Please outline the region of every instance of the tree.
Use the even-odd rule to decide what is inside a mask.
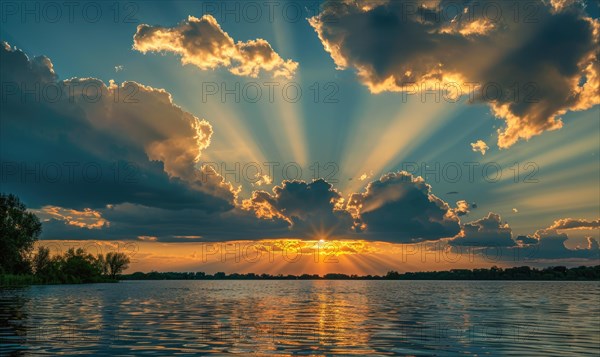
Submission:
[[[4,194],[0,193],[0,272],[17,274],[22,273],[28,273],[32,270],[26,256],[32,251],[34,243],[37,241],[42,229],[41,223],[35,214],[28,212],[26,206],[20,201],[18,197],[12,194]]]
[[[60,255],[52,257],[50,254],[50,249],[39,245],[37,252],[32,260],[32,264],[35,275],[40,281],[45,283],[50,282],[62,282],[66,281],[66,278],[62,272],[64,265],[64,259]]]
[[[100,279],[102,271],[96,258],[91,254],[87,253],[84,249],[80,248],[76,249],[70,248],[64,256],[64,262],[62,266],[62,270],[63,274],[66,279],[66,282],[73,283],[84,283],[95,282]]]
[[[101,271],[102,275],[108,275],[108,270],[109,268],[106,260],[102,254],[98,254],[97,259],[97,260],[98,269]]]
[[[32,261],[34,273],[37,275],[44,275],[47,271],[51,263],[50,251],[47,247],[39,246],[37,252]]]
[[[106,256],[105,261],[108,268],[109,275],[112,279],[116,279],[117,275],[122,273],[123,271],[129,267],[130,259],[126,254],[117,252],[109,252]]]

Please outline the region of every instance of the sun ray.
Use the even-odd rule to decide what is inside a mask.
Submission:
[[[409,103],[403,105],[390,122],[377,126],[372,124],[374,119],[361,121],[353,135],[349,135],[341,168],[351,177],[355,177],[367,172],[373,172],[375,176],[383,174],[385,169],[390,169],[404,158],[408,152],[423,142],[452,115],[458,106],[450,103],[429,103],[425,104],[413,98]],[[360,136],[367,131],[376,137],[375,144],[369,149],[355,144],[364,141]],[[343,189],[348,193],[355,192],[368,182],[353,179]]]

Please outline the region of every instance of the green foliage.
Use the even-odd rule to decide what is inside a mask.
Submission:
[[[24,204],[13,194],[0,194],[0,286],[14,285],[68,283],[88,283],[116,281],[118,275],[128,268],[130,260],[124,253],[109,252],[106,257],[100,254],[95,257],[82,249],[70,249],[63,255],[52,256],[49,249],[42,246],[38,247],[36,254],[31,257],[34,244],[41,233],[41,223],[34,213],[28,212]]]
[[[85,283],[98,282],[102,280],[102,267],[100,262],[93,255],[86,253],[84,249],[80,248],[77,249],[71,248],[67,252],[62,259],[62,274],[67,283]]]
[[[125,269],[129,263],[129,259],[124,253],[109,253],[105,259],[102,255],[94,256],[88,253],[82,248],[77,249],[71,248],[65,254],[52,256],[48,248],[39,246],[31,261],[34,275],[0,275],[0,286],[28,285],[29,284],[70,284],[85,283],[116,282],[119,274]],[[113,263],[112,269],[107,262],[107,259],[112,259],[117,263]]]
[[[24,286],[39,283],[35,276],[31,275],[22,275],[4,274],[0,274],[0,287],[4,287],[9,286],[13,287]]]
[[[129,259],[124,253],[108,253],[106,258],[101,254],[95,257],[81,248],[77,249],[71,248],[63,255],[54,257],[40,270],[36,270],[36,276],[45,282],[74,283],[88,283],[116,281],[120,273],[128,267]],[[40,247],[38,254],[42,251],[42,262],[45,248]]]
[[[27,257],[31,251],[41,232],[41,224],[38,218],[32,213],[27,211],[26,206],[21,202],[17,196],[10,194],[4,194],[0,193],[0,273],[9,274],[27,274],[31,272],[31,267]]]

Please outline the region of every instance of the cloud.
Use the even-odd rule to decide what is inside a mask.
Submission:
[[[467,214],[470,212],[469,209],[470,205],[469,204],[466,200],[461,200],[456,202],[456,207],[454,210],[457,216],[462,216]]]
[[[537,239],[534,237],[527,236],[523,235],[519,235],[521,236],[516,236],[518,237],[514,240],[524,245],[536,244],[539,243],[538,239]]]
[[[223,31],[213,16],[205,15],[199,18],[190,15],[188,19],[171,28],[143,24],[139,25],[133,39],[134,41],[133,49],[143,53],[152,52],[171,52],[181,55],[181,63],[186,64],[191,64],[203,70],[225,67],[232,73],[239,76],[257,77],[261,71],[269,72],[275,77],[292,78],[299,64],[291,60],[284,60],[273,49],[267,41],[259,39],[236,43],[227,33]]]
[[[600,226],[600,219],[589,221],[591,220],[580,219],[567,218],[561,219],[555,221],[548,229],[551,230],[574,230],[578,229],[587,230],[598,229]]]
[[[572,258],[595,259],[600,259],[600,252],[597,240],[590,237],[588,239],[588,245],[587,249],[568,249],[564,244],[568,239],[567,233],[560,233],[552,229],[543,229],[535,232],[534,237],[540,242],[535,246],[530,246],[527,248],[535,250],[530,256],[536,259],[565,259]]]
[[[94,230],[68,224],[62,220],[52,219],[44,223],[42,237],[47,240],[58,239],[93,240],[147,240],[152,236],[159,242],[216,242],[234,240],[256,240],[268,238],[279,238],[289,236],[290,232],[288,223],[282,220],[274,221],[259,219],[252,213],[236,207],[226,211],[208,211],[200,207],[188,207],[177,209],[172,209],[128,203],[122,203],[96,210],[110,225]]]
[[[600,246],[598,240],[592,237],[586,237],[588,244],[588,248],[586,249],[593,251],[600,251]]]
[[[252,186],[256,186],[259,187],[265,185],[271,185],[273,182],[273,178],[266,174],[257,173],[254,177],[258,180],[257,181],[252,183]]]
[[[523,250],[524,255],[536,259],[591,259],[600,260],[600,250],[597,238],[590,237],[586,237],[588,245],[586,248],[569,249],[565,245],[569,238],[567,234],[557,230],[587,230],[598,229],[600,224],[600,220],[591,220],[567,218],[557,220],[548,228],[538,230],[531,236],[525,237],[521,240],[523,244],[528,244]]]
[[[154,242],[152,241],[157,241],[158,238],[154,236],[138,236],[137,239],[143,241],[149,241]]]
[[[288,222],[291,232],[307,235],[319,235],[332,236],[350,232],[353,224],[352,216],[343,207],[344,200],[339,192],[335,190],[331,184],[320,178],[309,183],[302,181],[284,181],[281,186],[275,186],[271,193],[264,191],[255,191],[251,198],[243,201],[242,206],[245,210],[253,212],[258,218],[270,220],[282,220]]]
[[[545,131],[562,128],[560,116],[569,111],[585,110],[600,103],[600,67],[598,47],[600,34],[600,21],[588,16],[580,2],[570,1],[554,1],[552,6],[540,1],[533,21],[522,18],[516,21],[509,15],[514,13],[513,2],[479,1],[475,7],[466,3],[459,9],[456,1],[379,1],[368,6],[352,1],[329,1],[324,4],[320,14],[309,19],[324,47],[339,69],[355,68],[361,82],[374,93],[430,89],[449,84],[460,85],[462,93],[469,94],[467,83],[475,83],[474,100],[488,102],[494,115],[505,121],[505,127],[498,129],[498,146],[506,149],[522,139],[528,139]],[[503,16],[497,19],[484,10],[493,4]],[[450,92],[456,94],[456,87],[450,87]]]
[[[488,145],[482,140],[478,140],[477,142],[473,143],[470,144],[472,148],[472,151],[476,152],[480,152],[483,155],[485,155],[487,150],[489,149]]]
[[[600,252],[597,240],[591,237],[587,237],[588,244],[587,248],[568,249],[565,243],[569,238],[566,233],[560,233],[555,229],[550,228],[537,230],[533,235],[521,235],[511,240],[511,229],[506,223],[502,223],[499,215],[490,212],[488,216],[476,221],[464,224],[462,233],[447,243],[459,250],[462,245],[474,248],[473,253],[486,255],[490,253],[489,248],[493,248],[494,259],[501,259],[509,261],[519,260],[528,261],[538,261],[562,259],[567,260],[580,259],[587,260],[591,259],[596,260],[600,259]]]
[[[364,181],[373,177],[373,172],[371,171],[368,173],[364,173],[358,178],[360,181]]]
[[[420,177],[414,177],[409,173],[403,171],[388,174],[368,184],[364,193],[356,193],[352,195],[346,207],[355,215],[356,221],[355,226],[357,231],[372,239],[401,243],[416,242],[454,236],[459,230],[458,218],[448,204],[431,193],[431,187]]]
[[[110,226],[110,222],[103,218],[100,212],[87,208],[82,211],[72,209],[68,209],[56,206],[45,206],[38,210],[32,210],[40,219],[42,222],[46,222],[52,219],[55,220],[62,221],[66,224],[72,226],[89,229],[99,229]]]
[[[501,222],[501,217],[497,214],[490,212],[487,216],[478,220],[464,224],[459,235],[450,241],[449,244],[453,246],[490,247],[514,246],[515,244],[512,238],[512,232],[508,224]]]
[[[3,103],[0,113],[3,119],[2,142],[3,190],[23,192],[30,206],[56,206],[79,210],[86,208],[95,209],[106,205],[128,202],[165,207],[181,208],[189,205],[209,211],[232,209],[236,192],[216,173],[208,175],[205,168],[196,168],[201,154],[210,144],[212,128],[208,122],[184,111],[176,105],[168,92],[133,82],[125,82],[119,85],[111,81],[108,85],[95,78],[73,78],[59,81],[51,62],[47,57],[28,58],[23,52],[4,43],[1,49],[1,73],[3,81]]]

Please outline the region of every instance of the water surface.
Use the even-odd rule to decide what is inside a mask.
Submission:
[[[455,355],[570,356],[598,356],[600,352],[600,282],[352,281],[128,281],[114,284],[38,286],[0,290],[0,355],[60,354],[107,355],[218,355],[229,354],[252,355],[302,355],[437,356]]]

